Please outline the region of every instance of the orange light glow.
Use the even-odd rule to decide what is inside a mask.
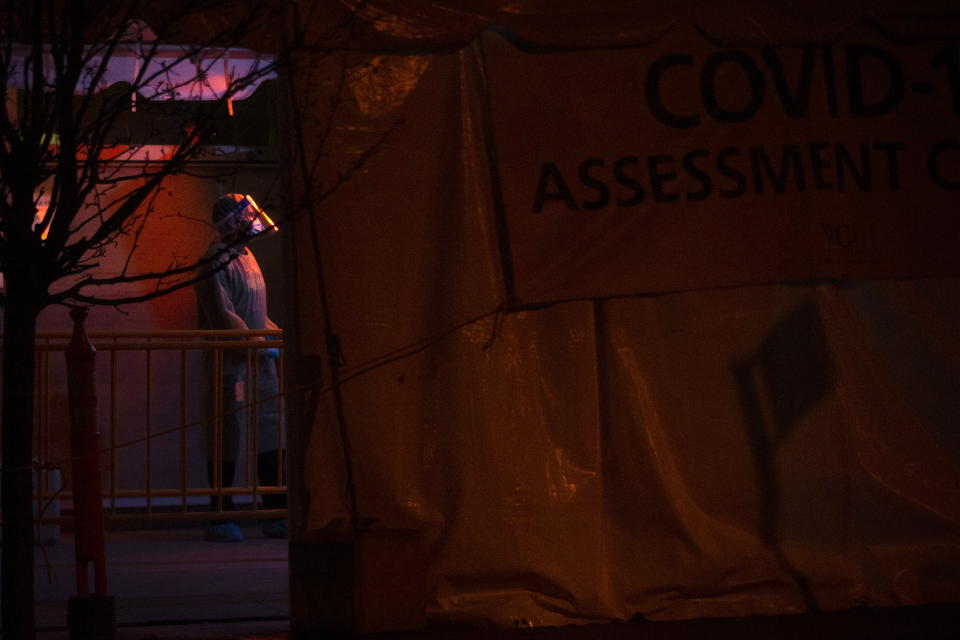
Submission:
[[[257,212],[259,216],[261,216],[266,224],[265,228],[274,231],[278,231],[278,228],[274,222],[270,217],[256,202],[252,196],[246,194],[246,198],[252,205]]]
[[[224,56],[223,61],[225,88],[229,88],[231,81],[231,75],[228,60],[228,56]],[[233,97],[228,96],[226,102],[229,116],[234,116]]]
[[[35,201],[35,210],[33,228],[36,229],[36,227],[43,224],[48,214],[50,202],[50,196],[47,194],[40,194]],[[41,240],[46,240],[49,234],[50,227],[48,225],[43,231],[41,235]]]

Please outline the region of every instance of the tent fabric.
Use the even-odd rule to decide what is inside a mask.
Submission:
[[[869,22],[906,38],[954,35],[958,19],[955,6],[944,0],[920,0],[906,8],[895,0],[848,0],[841,2],[818,0],[792,5],[773,4],[762,0],[705,3],[694,0],[655,2],[644,0],[582,0],[559,2],[545,0],[339,0],[335,3],[320,1],[336,16],[338,9],[359,19],[352,45],[360,49],[419,51],[463,48],[487,29],[497,27],[509,32],[527,46],[539,48],[576,49],[647,44],[660,38],[666,31],[678,25],[692,26],[714,42],[729,44],[803,44],[832,41],[853,26]]]
[[[292,28],[304,28],[299,46],[307,49],[342,48],[375,52],[434,53],[438,51],[454,52],[468,45],[485,30],[497,27],[514,35],[523,45],[537,48],[578,49],[615,46],[635,46],[651,43],[679,24],[695,28],[713,42],[728,44],[802,44],[832,41],[853,26],[869,23],[903,39],[949,37],[956,33],[958,18],[955,5],[948,0],[916,0],[906,7],[899,0],[812,0],[801,4],[779,5],[757,0],[704,3],[697,0],[652,1],[648,0],[397,0],[301,0],[293,5],[285,0],[245,0],[228,4],[186,1],[184,19],[164,30],[164,39],[171,42],[203,41],[236,27],[238,23],[252,19],[238,44],[264,53],[282,51]],[[139,18],[151,25],[163,25],[170,14],[168,3],[148,3],[141,7]]]
[[[432,619],[512,626],[523,620],[535,626],[628,619],[638,612],[651,620],[803,612],[813,603],[821,609],[954,601],[960,567],[960,499],[955,424],[956,396],[948,387],[958,372],[955,333],[959,285],[954,281],[863,283],[845,291],[834,287],[755,287],[593,303],[577,302],[505,317],[492,347],[484,348],[495,330],[493,317],[469,325],[417,355],[391,363],[347,382],[344,389],[362,514],[387,526],[417,528],[427,539],[429,610]],[[331,410],[313,426],[307,474],[311,500],[307,526],[317,529],[345,513]]]
[[[431,621],[518,626],[557,625],[643,616],[656,620],[800,612],[804,610],[953,601],[960,592],[960,447],[956,431],[957,395],[951,385],[960,371],[960,279],[954,277],[754,284],[558,301],[516,309],[508,298],[498,174],[487,91],[497,83],[474,43],[458,51],[425,55],[356,54],[346,58],[345,98],[332,134],[322,137],[322,123],[305,122],[306,157],[316,157],[321,139],[330,145],[325,185],[374,145],[360,168],[321,204],[313,220],[297,219],[289,228],[300,313],[291,337],[308,365],[326,358],[325,329],[339,336],[343,406],[360,515],[389,528],[416,528],[425,535],[428,611]],[[328,385],[290,421],[297,463],[294,528],[319,530],[348,514],[336,399]],[[311,97],[329,69],[306,64],[297,77],[305,97]],[[329,324],[324,319],[315,260],[321,260]]]

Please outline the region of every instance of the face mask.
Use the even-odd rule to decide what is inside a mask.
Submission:
[[[224,216],[218,224],[218,229],[222,238],[238,236],[245,239],[254,237],[269,232],[278,231],[277,227],[267,213],[261,209],[250,195],[246,195],[243,199],[237,202],[232,212]]]

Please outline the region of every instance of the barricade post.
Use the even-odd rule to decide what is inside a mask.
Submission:
[[[107,579],[104,546],[104,524],[99,456],[99,434],[97,426],[95,376],[96,351],[87,338],[84,324],[87,314],[87,309],[76,307],[69,312],[73,323],[73,334],[65,353],[67,363],[72,464],[73,502],[77,596],[70,598],[68,609],[68,622],[71,639],[92,638],[108,640],[114,638],[116,629],[114,599],[107,592]],[[94,588],[92,594],[89,582],[91,565],[94,573]]]

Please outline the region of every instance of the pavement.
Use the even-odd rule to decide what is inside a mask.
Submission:
[[[287,540],[265,538],[256,523],[241,524],[246,539],[239,543],[217,543],[203,541],[203,523],[197,523],[195,527],[149,531],[108,531],[105,545],[108,593],[114,597],[118,631],[117,638],[123,640],[190,638],[284,638],[288,628]],[[39,640],[68,639],[67,608],[69,599],[77,593],[73,536],[61,533],[58,541],[35,552],[36,623]]]
[[[295,637],[289,633],[287,541],[265,538],[255,523],[241,524],[246,538],[242,543],[215,543],[202,541],[202,524],[185,528],[157,531],[113,531],[107,533],[108,592],[115,597],[118,640],[285,640]],[[818,640],[876,640],[954,640],[960,637],[960,592],[956,602],[910,607],[869,608],[788,616],[668,622],[643,621],[550,628],[516,629],[431,629],[413,633],[380,634],[376,640]],[[67,640],[67,602],[76,593],[73,538],[68,532],[55,544],[35,551],[38,640]]]

